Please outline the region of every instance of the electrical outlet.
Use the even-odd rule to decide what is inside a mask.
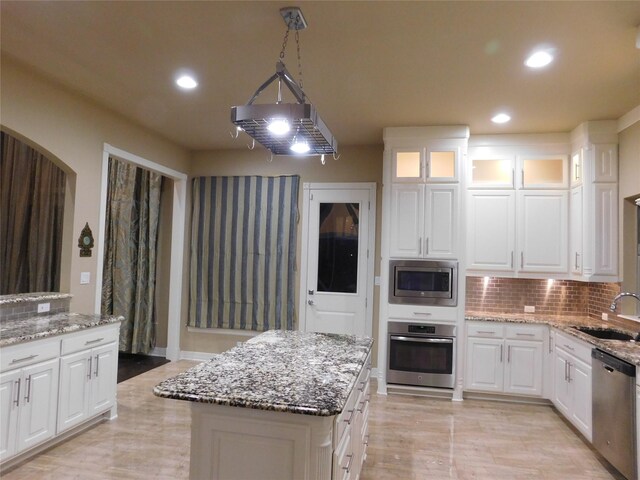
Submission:
[[[379,286],[380,284],[381,279],[380,276],[375,276],[374,279],[374,285],[375,285]]]
[[[80,284],[89,284],[90,282],[90,272],[81,272],[80,277]]]
[[[535,313],[535,306],[524,306],[524,312],[527,313]]]
[[[48,303],[39,303],[37,306],[37,312],[40,313],[49,312],[50,310],[50,303],[46,302]]]
[[[608,313],[603,312],[601,315],[602,320],[607,321],[608,321]]]

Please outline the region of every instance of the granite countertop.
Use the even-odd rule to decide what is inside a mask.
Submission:
[[[77,331],[89,328],[110,324],[124,320],[123,316],[95,315],[64,312],[46,316],[36,316],[17,320],[13,320],[0,323],[0,348],[11,345]]]
[[[628,334],[635,337],[640,330],[640,323],[636,330],[621,327],[605,321],[599,321],[585,315],[518,314],[506,313],[472,312],[468,310],[465,314],[465,320],[474,321],[506,322],[550,325],[571,336],[575,337],[636,366],[640,366],[640,343],[633,341],[599,339],[575,329],[571,326],[586,326],[596,329],[611,329]]]
[[[198,402],[319,416],[331,416],[341,413],[372,346],[373,339],[361,337],[293,331],[272,330],[262,334],[175,377],[165,380],[154,388],[154,394],[160,397]]]
[[[0,296],[0,306],[42,301],[72,298],[72,294],[55,292],[34,292],[32,293],[28,293],[5,295]]]

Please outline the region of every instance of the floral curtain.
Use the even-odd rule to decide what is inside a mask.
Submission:
[[[102,302],[102,314],[121,315],[125,318],[120,330],[120,351],[131,353],[149,353],[155,345],[155,303],[156,257],[162,176],[117,159],[109,158],[109,167]]]

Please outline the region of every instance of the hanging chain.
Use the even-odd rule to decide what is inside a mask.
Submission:
[[[287,24],[287,29],[284,36],[282,45],[279,57],[284,64],[284,60],[288,39],[292,24],[297,25],[301,21],[299,16],[294,20],[290,19],[290,20]],[[295,32],[295,38],[297,50],[298,72],[299,80],[298,82],[301,89],[303,88],[303,78],[301,61],[300,44],[299,35],[299,31],[296,27]]]
[[[299,34],[299,30],[296,29],[295,33],[295,37],[297,48],[298,71],[299,77],[299,85],[302,90],[303,88],[303,79],[301,61],[300,47]]]

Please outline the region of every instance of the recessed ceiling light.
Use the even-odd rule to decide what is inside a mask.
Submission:
[[[512,119],[511,118],[508,114],[504,113],[501,113],[497,114],[491,119],[493,123],[502,124],[508,122]]]
[[[193,76],[187,75],[185,74],[180,76],[176,79],[176,83],[179,87],[183,89],[190,90],[196,88],[198,85],[198,83]]]
[[[554,58],[550,50],[538,50],[531,54],[525,61],[525,65],[530,68],[541,68],[551,63]]]

